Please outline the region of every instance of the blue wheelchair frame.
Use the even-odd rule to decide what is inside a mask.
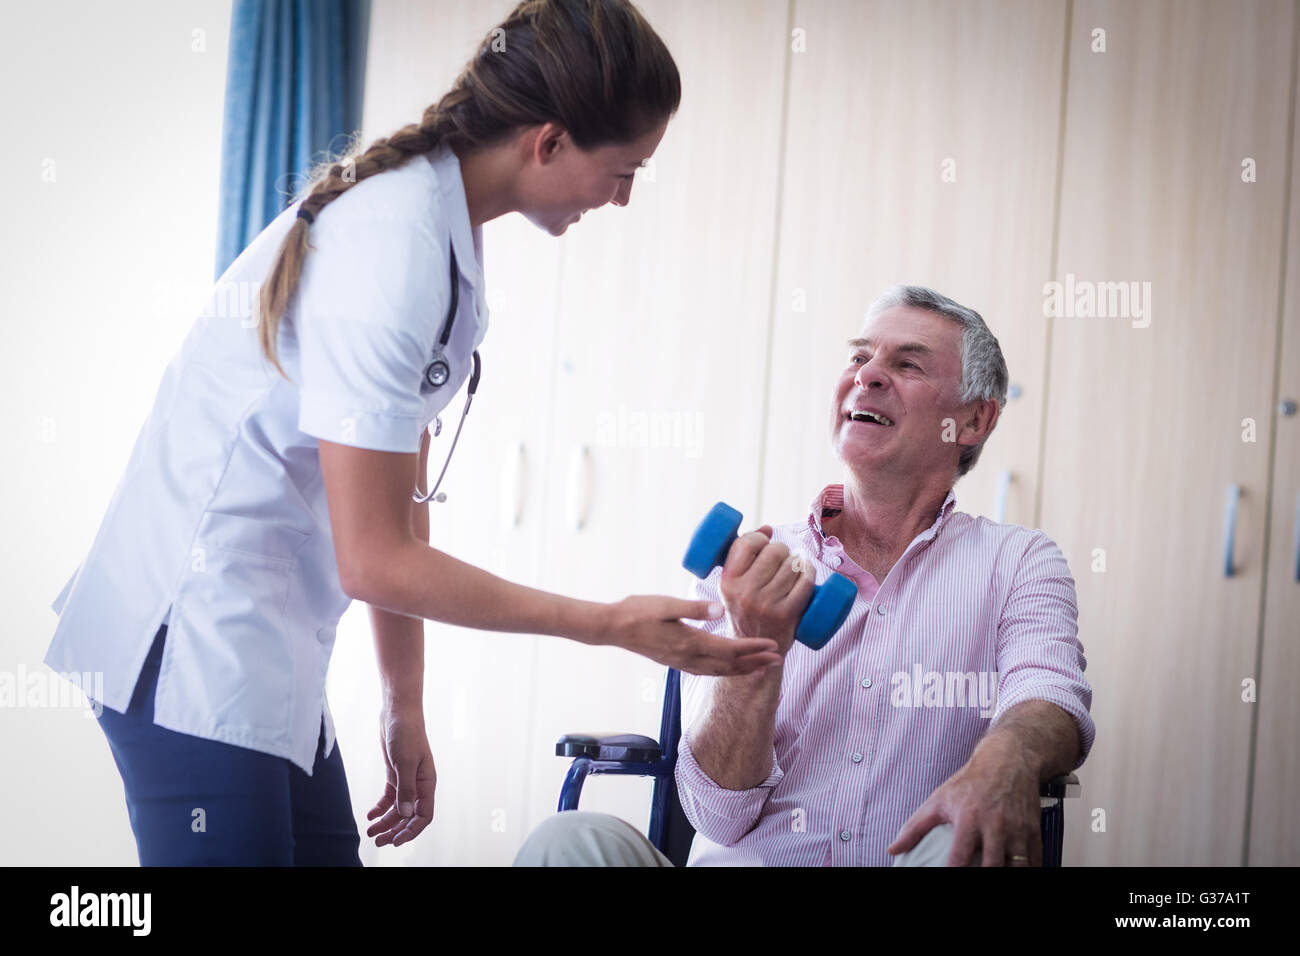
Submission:
[[[647,776],[655,778],[648,839],[677,866],[685,866],[695,832],[681,806],[675,779],[675,767],[681,730],[680,674],[676,669],[668,669],[659,741],[642,735],[624,734],[601,736],[566,734],[556,743],[555,754],[573,759],[562,785],[558,811],[577,810],[585,779],[592,774]],[[1081,791],[1078,775],[1070,773],[1054,777],[1040,785],[1041,824],[1044,867],[1061,866],[1064,831],[1064,798],[1079,796]]]

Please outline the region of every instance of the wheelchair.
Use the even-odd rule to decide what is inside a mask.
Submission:
[[[681,731],[680,675],[676,669],[669,669],[666,682],[659,741],[637,734],[620,734],[597,737],[581,734],[565,734],[555,745],[555,755],[573,759],[561,787],[558,812],[577,810],[585,779],[592,774],[646,776],[654,778],[651,814],[648,836],[651,843],[678,867],[686,864],[695,832],[681,805],[674,774]],[[1080,796],[1081,790],[1078,775],[1070,773],[1051,778],[1040,786],[1041,826],[1044,868],[1061,866],[1064,831],[1064,799]]]

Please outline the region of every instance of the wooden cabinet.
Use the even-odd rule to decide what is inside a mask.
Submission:
[[[1258,678],[1257,728],[1254,746],[1247,864],[1252,865],[1300,865],[1300,822],[1296,811],[1300,789],[1300,625],[1300,187],[1300,140],[1291,143],[1290,212],[1282,318],[1277,355],[1263,354],[1256,373],[1277,383],[1272,405],[1260,422],[1260,443],[1268,441],[1271,421],[1272,444],[1272,484],[1265,537],[1267,553],[1261,643],[1258,668],[1250,673]],[[1292,134],[1300,127],[1293,117]]]
[[[981,313],[1000,343],[1019,397],[1010,400],[976,467],[956,485],[958,508],[976,514],[997,514],[999,476],[1008,472],[1005,520],[1033,524],[1043,401],[1046,329],[1041,310],[1041,285],[1050,266],[1060,127],[1065,3],[1017,0],[990,3],[808,2],[794,3],[793,25],[803,49],[792,53],[775,288],[761,500],[766,521],[800,519],[814,494],[843,473],[830,448],[829,421],[833,388],[845,360],[845,340],[860,333],[867,307],[884,288],[899,282],[930,286]]]
[[[1076,2],[1073,7],[1057,256],[1052,279],[1075,284],[1075,306],[1052,320],[1040,524],[1061,545],[1076,579],[1098,745],[1085,767],[1084,806],[1068,820],[1064,858],[1074,864],[1236,865],[1242,863],[1254,705],[1242,702],[1242,680],[1256,674],[1269,468],[1268,451],[1285,202],[1294,5],[1290,3],[1140,2]],[[1232,576],[1225,576],[1225,501],[1231,485],[1240,487]],[[1125,284],[1144,304],[1124,312],[1103,284]],[[1259,441],[1242,441],[1245,418],[1258,422]],[[1257,182],[1242,182],[1243,160],[1256,161]],[[1097,30],[1105,30],[1106,52],[1092,52]],[[1101,295],[1089,308],[1084,283]]]

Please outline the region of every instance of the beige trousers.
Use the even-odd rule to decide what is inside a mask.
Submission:
[[[608,814],[577,810],[561,812],[546,819],[529,835],[516,857],[514,866],[580,867],[589,866],[672,866],[671,861],[654,847],[642,833],[626,821]],[[895,858],[893,866],[945,866],[952,842],[952,824],[942,824],[932,829],[910,850]],[[977,855],[972,865],[979,865]]]

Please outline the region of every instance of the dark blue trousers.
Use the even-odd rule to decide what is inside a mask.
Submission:
[[[324,758],[324,720],[311,776],[285,758],[158,727],[153,722],[155,693],[167,628],[164,624],[157,634],[125,715],[103,706],[99,718],[124,783],[126,800],[141,866],[360,866],[359,834],[353,815],[341,754],[336,741],[330,758]]]

